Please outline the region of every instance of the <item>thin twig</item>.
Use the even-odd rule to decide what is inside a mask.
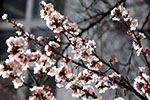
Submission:
[[[142,32],[145,26],[148,21],[150,15],[150,11],[149,11],[143,24],[140,30],[140,32]]]

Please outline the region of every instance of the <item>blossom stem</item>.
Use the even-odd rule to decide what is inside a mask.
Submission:
[[[35,77],[32,72],[28,67],[27,69],[32,79],[36,84],[38,87],[39,85],[39,83]]]
[[[140,41],[137,37],[134,31],[132,31],[132,32],[134,36],[137,41],[137,42],[139,45],[141,49],[143,47]],[[145,54],[143,54],[144,59],[150,71],[150,65]],[[130,26],[125,22],[124,21],[125,26],[129,29],[130,29]],[[143,48],[142,51],[143,53]]]
[[[126,89],[128,89],[133,92],[134,94],[137,95],[138,97],[141,98],[141,100],[147,100],[148,99],[143,96],[134,89],[133,86],[129,83],[129,81],[125,79],[123,76],[114,68],[112,66],[100,58],[96,53],[93,52],[93,53],[101,62],[104,63],[105,65],[108,66],[109,68],[112,69],[113,71],[116,72],[117,74],[120,74],[122,78],[127,83],[127,85],[126,84],[123,84],[116,81],[115,82],[121,84],[122,86],[125,87]],[[110,78],[109,78],[110,79]],[[127,86],[128,85],[128,86]]]

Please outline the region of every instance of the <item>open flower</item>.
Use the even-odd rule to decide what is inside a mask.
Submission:
[[[137,25],[138,27],[138,23],[137,19],[133,19],[131,22],[130,29],[132,30],[136,30]]]
[[[6,20],[8,16],[6,13],[2,16],[3,21],[4,20]]]
[[[18,88],[22,86],[24,81],[24,78],[26,77],[22,76],[17,78],[16,78],[12,81],[14,85],[14,88]]]
[[[143,52],[142,53],[143,48],[141,47],[142,48],[138,49],[136,53],[137,53],[137,56],[141,55]]]

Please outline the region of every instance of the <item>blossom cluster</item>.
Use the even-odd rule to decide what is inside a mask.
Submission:
[[[85,100],[92,98],[95,100],[102,100],[102,97],[97,97],[95,89],[97,89],[100,94],[104,93],[110,89],[114,89],[126,87],[126,89],[130,88],[129,84],[128,84],[123,76],[112,67],[107,64],[114,72],[109,73],[100,71],[103,66],[103,61],[95,53],[96,44],[94,40],[90,40],[86,37],[82,38],[78,36],[79,33],[78,24],[69,22],[67,17],[62,15],[54,9],[54,7],[51,3],[47,3],[43,1],[40,4],[42,8],[41,13],[40,11],[41,18],[45,20],[48,28],[53,31],[57,35],[55,37],[57,41],[48,41],[48,38],[42,36],[36,37],[32,34],[29,34],[23,31],[24,26],[20,23],[13,22],[8,18],[7,14],[2,15],[2,19],[7,20],[12,24],[20,30],[16,32],[17,36],[8,38],[6,42],[8,46],[7,52],[9,53],[8,59],[5,60],[0,66],[0,75],[4,78],[11,78],[15,88],[18,88],[24,85],[29,85],[24,81],[26,77],[22,75],[24,71],[28,71],[30,74],[33,80],[36,84],[36,86],[31,86],[29,87],[33,94],[33,95],[29,97],[29,100],[56,100],[52,93],[50,88],[43,85],[43,83],[40,87],[39,81],[35,78],[37,74],[42,76],[43,74],[48,76],[55,77],[56,85],[58,88],[64,87],[73,91],[72,96],[77,98],[81,97]],[[140,43],[141,39],[145,38],[144,33],[138,32],[136,35],[135,31],[138,25],[137,19],[131,18],[128,10],[121,6],[114,8],[111,12],[111,16],[114,21],[122,21],[128,26],[129,30],[127,33],[132,35],[133,39],[133,46],[136,51],[137,49],[137,56],[146,54],[149,55],[150,49],[148,48],[144,51]],[[139,76],[135,78],[134,85],[135,89],[141,94],[145,94],[148,99],[150,99],[150,87],[149,83],[150,81],[150,77],[143,73],[144,69],[143,67],[140,67]],[[62,54],[57,50],[60,46],[61,41],[61,36],[63,36],[67,39],[74,57],[70,57],[69,54]],[[85,69],[77,74],[73,73],[70,66],[69,66],[71,62],[75,68],[80,66]],[[118,58],[111,58],[109,61],[112,65],[112,62],[118,62]],[[29,49],[28,46],[31,43],[37,46],[33,49]],[[62,58],[58,65],[56,64],[56,60],[57,56]],[[34,65],[33,72],[31,67],[28,65],[31,61]],[[115,96],[118,97],[113,100],[124,100],[123,98]],[[40,46],[42,48],[36,48]]]
[[[147,59],[146,56],[149,56],[149,53],[150,49],[148,48],[147,47],[145,51],[144,51],[141,43],[141,39],[147,38],[146,37],[143,32],[142,34],[141,32],[135,33],[135,31],[138,25],[138,23],[137,19],[133,19],[131,16],[130,18],[129,11],[124,8],[125,7],[119,6],[117,9],[117,7],[112,10],[111,13],[112,20],[116,21],[120,21],[124,22],[124,24],[129,28],[129,32],[128,30],[127,34],[132,35],[133,39],[133,47],[136,51],[137,49],[137,56],[142,55]],[[139,67],[139,76],[138,76],[134,79],[134,83],[133,85],[137,92],[138,92],[142,95],[144,94],[148,99],[149,100],[150,100],[150,76],[144,73],[144,71],[147,69],[144,67]]]
[[[89,69],[95,70],[99,70],[101,68],[102,64],[98,59],[96,56],[91,56],[93,51],[94,51],[94,48],[96,48],[96,44],[94,40],[88,40],[88,37],[86,37],[83,39],[77,36],[79,33],[78,25],[75,23],[70,23],[68,22],[68,18],[62,15],[54,9],[53,5],[50,3],[46,4],[45,2],[41,2],[40,6],[41,5],[43,9],[41,11],[41,18],[43,18],[46,22],[48,27],[55,33],[57,33],[56,38],[56,39],[60,41],[60,36],[63,35],[67,38],[72,48],[72,52],[74,53],[74,59],[79,59],[83,61],[87,61],[87,65]]]
[[[104,78],[103,76],[101,79],[100,75],[95,74],[91,71],[99,71],[102,66],[102,62],[94,55],[93,54],[95,47],[96,49],[96,42],[95,44],[94,40],[88,40],[88,37],[83,38],[83,39],[77,36],[78,34],[78,28],[77,24],[73,23],[69,23],[66,17],[62,15],[58,12],[54,10],[53,6],[51,3],[47,4],[45,2],[41,2],[40,6],[41,5],[43,9],[41,11],[41,18],[43,18],[46,22],[48,27],[56,33],[57,33],[57,40],[62,35],[64,35],[68,40],[72,48],[72,52],[74,53],[74,59],[71,59],[71,58],[67,56],[67,58],[65,57],[64,61],[61,62],[61,67],[58,68],[54,67],[53,67],[49,70],[48,75],[55,76],[55,79],[58,84],[56,85],[59,87],[63,87],[65,86],[61,83],[68,82],[67,89],[71,88],[74,92],[72,95],[75,97],[86,96],[87,100],[89,96],[89,94],[81,94],[80,90],[81,91],[85,91],[85,90],[92,94],[94,93],[94,87],[90,86],[91,87],[87,86],[87,84],[94,83],[96,88],[99,90],[99,93],[106,93],[104,92],[108,89],[115,89],[118,87],[113,80],[110,83],[109,78],[113,78],[114,80],[118,78],[120,78],[120,76],[115,73],[111,73],[113,74],[108,76],[106,74]],[[83,62],[86,62],[86,65],[83,67],[88,68],[82,72],[77,75],[71,73],[71,69],[68,67],[67,63],[71,62],[75,62],[73,61],[77,59],[78,59]],[[81,85],[81,87],[78,86]],[[59,41],[61,40],[60,38]],[[90,87],[90,91],[89,89]]]
[[[57,83],[57,87],[64,87],[64,85],[62,84],[66,83],[66,89],[71,89],[73,91],[72,96],[77,98],[85,96],[84,100],[87,99],[88,99],[88,97],[95,93],[94,86],[88,85],[92,83],[96,84],[95,85],[95,88],[97,88],[100,94],[101,93],[105,93],[106,90],[110,89],[114,89],[118,88],[118,85],[113,82],[115,81],[109,81],[108,77],[109,78],[112,78],[113,80],[117,80],[115,79],[122,77],[116,73],[112,73],[111,75],[103,77],[99,76],[91,71],[90,71],[86,69],[82,72],[79,73],[78,76],[72,73],[71,74],[71,69],[69,68],[68,67],[64,62],[60,63],[62,64],[60,68],[52,67],[48,73],[48,75],[53,76],[55,76],[55,79]],[[97,100],[96,98],[95,100]]]
[[[8,60],[5,60],[3,64],[1,64],[0,71],[0,75],[4,78],[11,78],[13,79],[14,87],[17,88],[21,87],[22,85],[26,84],[24,81],[25,77],[23,75],[23,71],[29,70],[30,73],[30,71],[29,62],[33,62],[35,66],[33,69],[32,77],[35,75],[33,74],[39,74],[46,73],[51,76],[55,76],[56,81],[58,87],[63,87],[63,83],[67,81],[69,82],[66,86],[67,89],[71,89],[74,91],[73,96],[77,97],[77,92],[79,97],[84,96],[88,99],[88,97],[94,95],[94,88],[91,86],[79,86],[80,83],[77,81],[80,79],[82,83],[86,84],[90,82],[91,81],[90,76],[90,73],[88,76],[88,73],[84,71],[84,73],[77,76],[75,74],[71,73],[71,69],[68,67],[68,63],[73,59],[68,56],[69,55],[60,55],[64,58],[62,62],[58,69],[54,65],[56,60],[55,59],[57,54],[56,49],[60,47],[60,46],[57,42],[51,41],[47,44],[45,45],[39,44],[43,41],[45,41],[48,39],[41,36],[40,36],[36,38],[33,34],[29,35],[29,34],[23,31],[22,31],[24,26],[23,25],[19,23],[17,24],[12,22],[13,25],[17,27],[20,30],[16,32],[18,36],[14,37],[10,37],[6,42],[8,46],[8,50],[6,51],[10,54]],[[70,23],[66,24],[67,20],[67,18],[62,15],[58,12],[53,9],[53,5],[51,4],[47,4],[43,2],[41,2],[41,6],[44,8],[41,12],[41,18],[44,18],[47,22],[48,27],[54,31],[56,33],[58,33],[56,37],[59,42],[60,40],[60,35],[64,34],[65,35],[67,36],[72,48],[74,53],[75,53],[74,59],[80,58],[80,60],[86,61],[87,59],[87,65],[89,69],[94,70],[98,70],[101,68],[102,64],[98,59],[96,56],[91,55],[94,50],[95,46],[95,42],[93,40],[89,40],[89,42],[87,37],[83,39],[76,36],[78,34],[79,30],[77,24],[73,23]],[[45,88],[34,86],[36,87],[30,89],[33,91],[33,96],[28,99],[30,100],[38,100],[40,94],[44,95],[42,90]],[[28,49],[28,44],[32,41],[38,43],[36,44],[43,47],[43,49]],[[46,17],[42,17],[42,12],[44,11],[44,14],[46,10],[51,13],[43,15]],[[11,22],[5,14],[3,17],[4,20],[9,20],[9,22]],[[73,84],[77,83],[75,87],[76,88],[73,88]],[[98,98],[94,96],[95,99],[100,99],[100,97]],[[81,78],[85,76],[87,76],[87,78]],[[82,91],[82,95],[78,93]],[[63,28],[63,30],[59,30]],[[86,80],[89,78],[90,80]],[[44,100],[48,100],[48,98],[46,99]]]
[[[145,38],[147,37],[143,34],[145,33],[138,32],[137,34],[134,32],[136,29],[138,25],[138,20],[136,19],[132,19],[134,18],[130,17],[130,12],[123,7],[121,6],[117,7],[115,7],[111,12],[111,16],[113,21],[121,21],[125,23],[129,29],[129,32],[128,30],[127,34],[132,35],[133,39],[133,47],[136,51],[137,49],[137,56],[145,54],[144,53],[143,49],[140,43],[140,40],[144,38]]]
[[[139,75],[139,76],[136,77],[134,82],[134,86],[137,91],[141,94],[143,95],[144,93],[149,100],[150,100],[150,91],[149,93],[150,89],[150,76],[144,73],[144,71],[147,69],[144,67],[139,67],[139,73],[138,71]]]
[[[23,73],[23,71],[27,70],[28,66],[27,62],[25,60],[23,55],[27,46],[28,42],[26,39],[21,36],[22,37],[10,37],[9,40],[8,38],[6,42],[8,46],[8,48],[7,52],[8,52],[11,54],[7,57],[9,58],[5,60],[0,66],[0,75],[4,78],[11,78],[13,79],[12,83],[13,82],[15,88],[17,88],[23,85],[24,79],[25,78],[22,73]]]
[[[29,34],[23,31],[24,26],[20,23],[12,22],[5,13],[2,18],[12,24],[20,30],[16,32],[18,36],[10,37],[6,42],[8,46],[7,52],[11,55],[7,56],[10,57],[4,61],[0,66],[0,75],[4,78],[13,78],[14,87],[17,88],[27,84],[24,82],[25,76],[23,76],[23,72],[28,70],[32,78],[36,82],[37,86],[30,86],[30,90],[33,92],[33,96],[29,96],[29,100],[40,100],[41,97],[44,100],[55,100],[55,98],[51,92],[50,88],[43,86],[39,86],[38,81],[34,78],[36,74],[41,74],[45,73],[51,77],[55,76],[55,80],[57,84],[57,87],[66,87],[66,89],[70,89],[73,91],[72,96],[77,98],[81,97],[85,100],[89,99],[90,96],[95,100],[102,100],[102,98],[96,96],[94,87],[98,89],[99,93],[105,93],[106,90],[111,89],[115,89],[119,87],[115,82],[121,80],[121,75],[114,73],[110,74],[112,75],[94,73],[94,71],[99,72],[102,66],[102,62],[100,61],[98,57],[93,54],[95,47],[96,49],[96,44],[94,40],[88,40],[88,37],[82,38],[78,37],[79,31],[77,23],[69,23],[68,18],[62,15],[56,11],[51,3],[46,4],[43,0],[40,4],[42,8],[41,13],[41,18],[45,20],[48,27],[50,29],[56,34],[55,38],[59,41],[61,41],[61,35],[63,35],[67,38],[75,57],[71,58],[68,54],[64,55],[56,51],[61,46],[57,42],[51,41],[47,44],[42,44],[40,43],[49,40],[41,36],[36,38],[33,34],[29,35]],[[77,75],[71,72],[71,68],[67,65],[71,62],[79,66],[83,66],[85,69]],[[28,46],[31,41],[35,44],[42,47],[42,49],[27,49]],[[55,66],[56,56],[61,56],[63,59],[58,67]],[[35,67],[33,69],[33,74],[29,65],[30,62],[34,63]],[[79,60],[82,64],[75,61],[75,60]],[[93,83],[95,86],[88,85]],[[114,61],[118,61],[115,57]]]
[[[43,100],[56,100],[55,96],[54,98],[52,91],[51,93],[51,88],[47,87],[49,86],[45,87],[44,85],[40,87],[36,86],[34,86],[34,87],[30,89],[33,93],[33,95],[29,97],[29,100],[40,100],[40,98]]]

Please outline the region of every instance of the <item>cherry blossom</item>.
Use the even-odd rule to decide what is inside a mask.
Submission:
[[[131,22],[130,28],[131,27],[130,29],[132,30],[136,30],[137,25],[138,27],[138,23],[137,19],[133,19]]]
[[[21,35],[20,37],[8,37],[10,38],[6,40],[7,46],[8,44],[8,48],[7,52],[14,54],[15,54],[21,51],[23,52],[27,47],[28,43],[26,39],[25,41],[25,37],[24,39]]]
[[[97,57],[93,56],[89,56],[87,60],[89,63],[87,65],[89,69],[94,70],[100,70],[101,66],[102,66],[102,62],[99,61]]]
[[[19,28],[23,28],[24,27],[23,24],[19,23],[17,23],[17,25]]]
[[[105,91],[109,89],[108,83],[106,81],[102,80],[98,82],[95,87],[99,89],[99,93],[105,93]]]
[[[19,37],[22,33],[21,31],[16,31],[16,33]]]
[[[141,47],[142,48],[138,49],[136,53],[137,53],[137,56],[141,55],[142,53],[143,48]]]
[[[2,16],[3,21],[4,20],[6,20],[8,16],[6,13]]]
[[[26,77],[22,76],[18,78],[16,78],[12,81],[14,85],[14,88],[18,88],[23,85],[24,79]]]
[[[131,43],[133,43],[133,46],[135,50],[141,49],[140,48],[140,47],[136,40],[135,40]]]

